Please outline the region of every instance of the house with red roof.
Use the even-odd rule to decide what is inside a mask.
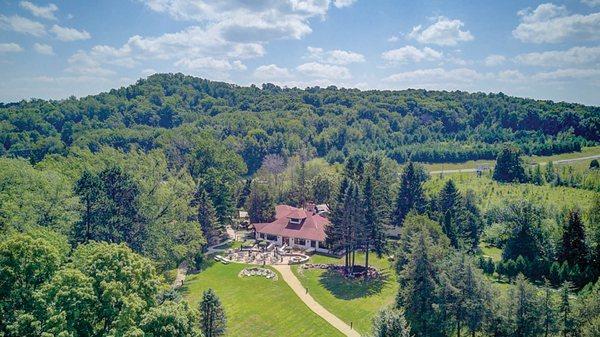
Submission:
[[[326,238],[325,229],[330,223],[326,216],[329,210],[326,205],[319,205],[309,204],[304,208],[298,208],[286,205],[276,205],[275,220],[269,223],[256,223],[252,224],[255,231],[256,240],[266,240],[272,242],[281,247],[289,247],[303,249],[308,251],[329,252],[325,243]]]

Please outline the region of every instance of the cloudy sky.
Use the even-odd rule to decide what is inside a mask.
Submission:
[[[6,102],[29,98],[61,98],[91,94],[132,83],[155,72],[178,72],[245,85],[269,82],[285,86],[333,85],[365,89],[394,89],[417,88],[495,92],[501,91],[513,95],[600,105],[600,0],[573,0],[560,2],[518,1],[290,0],[182,0],[14,1],[0,0],[0,101]]]

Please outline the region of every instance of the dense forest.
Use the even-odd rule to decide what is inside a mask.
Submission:
[[[282,88],[272,84],[244,87],[177,74],[157,74],[141,80],[134,85],[93,96],[56,101],[34,100],[0,105],[0,154],[30,158],[32,162],[38,162],[47,154],[65,154],[73,146],[97,151],[102,146],[109,146],[127,151],[134,147],[147,151],[157,147],[168,148],[171,164],[178,164],[177,152],[186,152],[191,134],[206,131],[217,140],[222,141],[242,156],[250,174],[259,168],[265,155],[275,154],[287,157],[306,145],[310,154],[327,159],[330,163],[343,161],[348,155],[359,152],[383,151],[401,164],[409,159],[425,162],[458,162],[473,159],[494,159],[502,143],[511,142],[517,144],[525,154],[550,154],[575,151],[587,144],[600,141],[600,108],[580,105],[509,97],[501,93],[495,94],[416,90],[392,91],[364,91],[332,87],[299,89]]]

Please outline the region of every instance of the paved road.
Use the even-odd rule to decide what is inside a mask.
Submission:
[[[314,312],[325,320],[345,335],[351,337],[360,337],[360,334],[356,330],[352,330],[350,326],[327,310],[312,298],[312,296],[306,292],[306,290],[302,285],[298,279],[293,273],[289,265],[273,265],[272,267],[276,269],[282,276],[283,279],[303,302]]]
[[[600,154],[598,155],[594,155],[590,156],[558,160],[552,162],[555,164],[565,164],[585,160],[600,159]],[[441,170],[434,171],[430,171],[429,174],[436,174],[459,173],[470,173],[477,172],[477,168],[468,168],[464,169]],[[536,164],[544,165],[548,163],[547,162],[540,162]]]

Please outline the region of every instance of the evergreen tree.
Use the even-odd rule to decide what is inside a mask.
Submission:
[[[438,196],[438,208],[441,213],[441,225],[444,232],[451,242],[452,246],[458,249],[459,245],[457,222],[457,217],[459,209],[460,195],[452,179],[450,179],[445,184]]]
[[[571,337],[575,336],[576,328],[575,324],[576,324],[575,320],[573,316],[572,308],[569,297],[573,286],[570,282],[564,282],[560,290],[560,298],[561,300],[559,309],[559,313],[561,335],[564,337]]]
[[[405,316],[411,327],[411,332],[417,337],[432,337],[442,335],[443,322],[440,314],[435,308],[438,300],[436,295],[439,289],[439,282],[437,278],[439,271],[431,257],[431,247],[430,239],[424,231],[421,231],[414,242],[409,256],[408,263],[400,275],[403,286],[400,290],[396,307],[405,309]]]
[[[545,180],[549,183],[555,184],[556,183],[555,181],[557,177],[557,175],[554,167],[554,163],[551,161],[550,161],[546,164],[545,171]]]
[[[524,276],[520,274],[516,279],[515,288],[515,293],[512,297],[514,302],[515,327],[514,336],[519,337],[527,337],[539,335],[543,330],[543,320],[542,320],[540,304],[536,288],[527,281]]]
[[[219,223],[216,215],[216,211],[208,194],[205,190],[199,188],[195,193],[194,197],[192,200],[191,205],[197,209],[197,220],[207,241],[208,245],[212,245],[218,243],[220,238],[224,232],[224,227]]]
[[[544,332],[544,337],[547,337],[555,331],[556,320],[556,316],[554,306],[551,289],[551,285],[549,281],[545,279],[543,290],[544,290],[544,294],[542,306],[542,313]]]
[[[75,184],[74,193],[79,196],[80,201],[83,205],[83,209],[81,212],[81,219],[76,224],[74,230],[74,237],[77,242],[85,243],[94,238],[97,226],[101,225],[100,210],[101,202],[100,203],[101,198],[105,197],[101,182],[98,176],[86,170],[85,170]]]
[[[402,311],[398,309],[387,308],[379,311],[379,313],[373,319],[372,337],[410,337],[410,328],[407,323]]]
[[[252,189],[252,180],[250,179],[246,179],[242,190],[239,195],[237,204],[237,208],[241,208],[245,206]]]
[[[513,146],[505,146],[500,152],[497,157],[493,175],[493,179],[500,182],[525,182],[526,180],[525,171],[523,167],[520,150]]]
[[[460,246],[473,254],[479,250],[479,244],[483,229],[483,218],[477,205],[478,201],[473,190],[469,190],[465,193],[460,206],[458,220],[459,226]]]
[[[587,264],[588,252],[585,235],[585,232],[580,213],[577,209],[571,209],[568,213],[563,226],[563,232],[560,251],[559,259],[561,262],[566,261],[572,266],[579,266],[583,267]]]
[[[384,213],[381,209],[382,206],[377,201],[374,189],[376,187],[370,175],[365,179],[365,183],[363,195],[363,204],[365,209],[364,218],[363,238],[365,249],[365,268],[369,268],[369,253],[371,249],[374,249],[380,256],[385,246],[385,237],[384,228],[385,222]]]
[[[402,173],[401,180],[396,202],[396,209],[394,215],[394,225],[401,226],[406,215],[413,209],[419,213],[423,213],[426,205],[425,197],[422,188],[422,184],[427,179],[426,175],[419,166],[416,166],[412,161],[407,164]]]
[[[227,319],[224,310],[218,297],[214,291],[210,288],[204,292],[202,299],[199,305],[200,317],[200,324],[204,337],[216,337],[224,335],[226,329]]]
[[[532,174],[531,181],[534,184],[539,185],[543,185],[544,183],[544,178],[542,173],[541,168],[539,164],[537,164]]]
[[[273,221],[275,217],[275,203],[272,196],[267,189],[263,186],[255,184],[253,187],[248,199],[248,211],[249,219],[251,223],[267,223]]]
[[[597,159],[593,159],[590,163],[589,168],[592,169],[596,169],[600,168],[600,164],[598,160]]]

